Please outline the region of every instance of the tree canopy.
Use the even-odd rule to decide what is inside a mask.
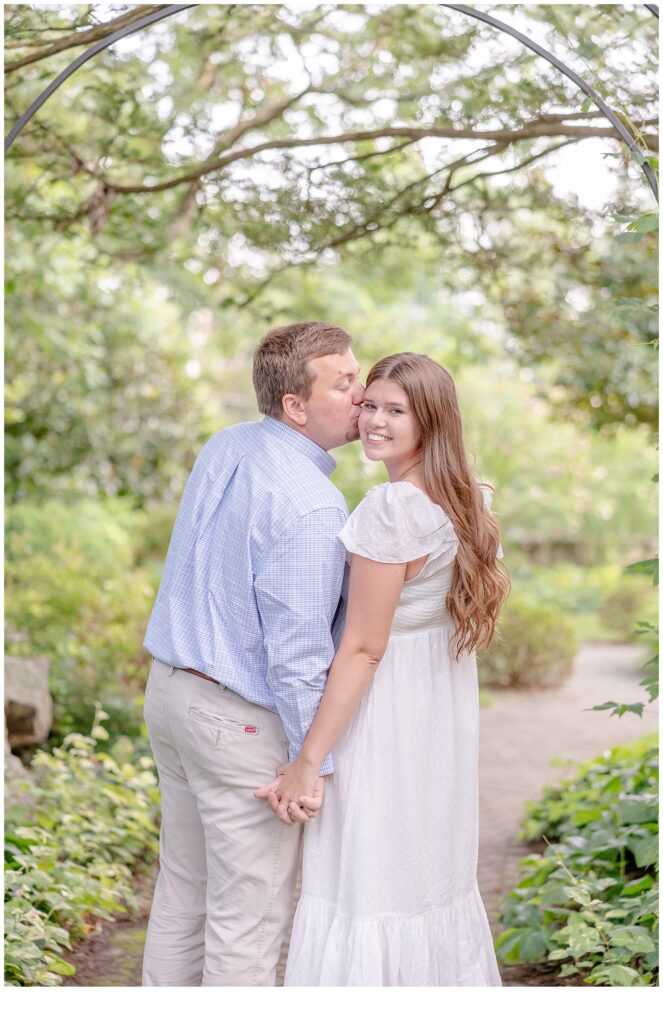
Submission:
[[[466,363],[499,351],[529,371],[542,397],[565,417],[603,429],[656,422],[655,353],[656,223],[649,217],[627,230],[652,204],[641,173],[610,124],[559,71],[506,35],[441,5],[204,4],[121,40],[83,66],[52,96],[15,141],[6,164],[8,459],[11,493],[18,497],[49,477],[108,494],[144,489],[167,494],[174,464],[186,462],[208,423],[195,395],[196,347],[213,338],[227,409],[246,414],[247,365],[259,331],[274,318],[300,319],[327,315],[330,292],[320,285],[336,274],[364,282],[366,295],[411,293],[417,309],[444,310],[445,353],[453,337]],[[541,41],[577,70],[631,128],[645,152],[656,150],[657,23],[642,5],[498,5],[493,12]],[[54,76],[87,46],[163,5],[7,5],[6,9],[6,113],[10,125]],[[578,199],[554,189],[548,172],[558,150],[568,148],[581,164],[585,145],[600,138],[616,184],[614,201],[598,216]]]
[[[373,237],[379,244],[393,225],[416,217],[446,248],[457,245],[456,221],[461,208],[477,220],[490,203],[493,180],[523,186],[522,204],[540,205],[533,171],[553,149],[582,143],[588,138],[603,138],[610,153],[623,153],[615,130],[564,75],[514,40],[441,5],[317,5],[209,4],[195,7],[116,44],[78,72],[25,129],[11,158],[24,172],[9,186],[8,217],[35,220],[64,232],[84,221],[99,250],[125,260],[169,250],[176,259],[195,257],[237,286],[237,268],[261,280],[283,267],[321,258],[359,238]],[[507,12],[520,7],[530,33],[549,36],[556,51],[570,59],[622,117],[635,124],[647,148],[656,149],[656,21],[639,5],[618,9],[578,5],[504,5]],[[69,8],[22,5],[8,8],[7,97],[10,111],[17,116],[44,83],[82,47],[159,6],[126,9],[92,4],[80,8],[76,24],[64,24]]]

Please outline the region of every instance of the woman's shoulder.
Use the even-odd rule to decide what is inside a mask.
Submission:
[[[372,487],[351,514],[345,526],[339,535],[347,549],[378,561],[393,562],[411,561],[431,552],[443,544],[452,542],[456,536],[447,514],[418,487],[408,481],[380,483]]]

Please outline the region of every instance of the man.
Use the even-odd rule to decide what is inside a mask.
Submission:
[[[254,355],[253,380],[263,421],[235,425],[214,435],[198,456],[182,498],[144,644],[154,658],[146,690],[145,719],[160,779],[162,806],[160,869],[148,928],[143,967],[143,986],[273,986],[281,947],[289,923],[303,824],[319,805],[323,779],[309,811],[293,805],[288,825],[275,816],[266,801],[255,799],[253,791],[273,781],[280,763],[295,758],[321,698],[341,618],[344,548],[336,536],[347,518],[346,500],[328,478],[336,465],[328,450],[358,439],[357,420],[364,391],[348,333],[324,322],[308,322],[270,330]],[[322,766],[322,777],[334,770],[330,757]]]

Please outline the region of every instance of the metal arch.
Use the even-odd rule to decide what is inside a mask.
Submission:
[[[658,199],[658,187],[653,171],[634,139],[616,115],[581,77],[547,50],[522,33],[488,14],[463,5],[440,4],[482,21],[508,34],[548,61],[578,86],[594,102],[638,159],[655,198]],[[5,155],[26,123],[67,78],[83,64],[96,54],[121,38],[157,21],[198,5],[168,5],[163,10],[155,12],[136,22],[119,30],[87,50],[58,75],[30,106],[12,128],[5,141]],[[658,18],[658,6],[645,4],[646,8]]]
[[[168,5],[163,10],[155,12],[117,31],[107,38],[92,46],[77,58],[46,87],[14,125],[5,140],[5,155],[13,142],[25,125],[46,101],[59,87],[68,78],[81,66],[99,52],[125,36],[141,29],[155,22],[197,5]]]
[[[629,148],[637,157],[656,200],[658,200],[658,186],[653,170],[630,133],[611,108],[606,104],[583,78],[547,50],[517,30],[490,15],[464,5],[448,4],[439,5],[453,9],[482,21],[512,36],[543,58],[547,60],[578,86],[589,96],[612,125]],[[645,5],[650,10],[658,17],[658,8],[653,5]]]

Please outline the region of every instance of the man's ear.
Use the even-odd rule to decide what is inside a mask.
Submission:
[[[307,415],[303,405],[302,400],[298,395],[288,394],[282,397],[282,406],[285,416],[301,427],[305,426],[307,422]]]

